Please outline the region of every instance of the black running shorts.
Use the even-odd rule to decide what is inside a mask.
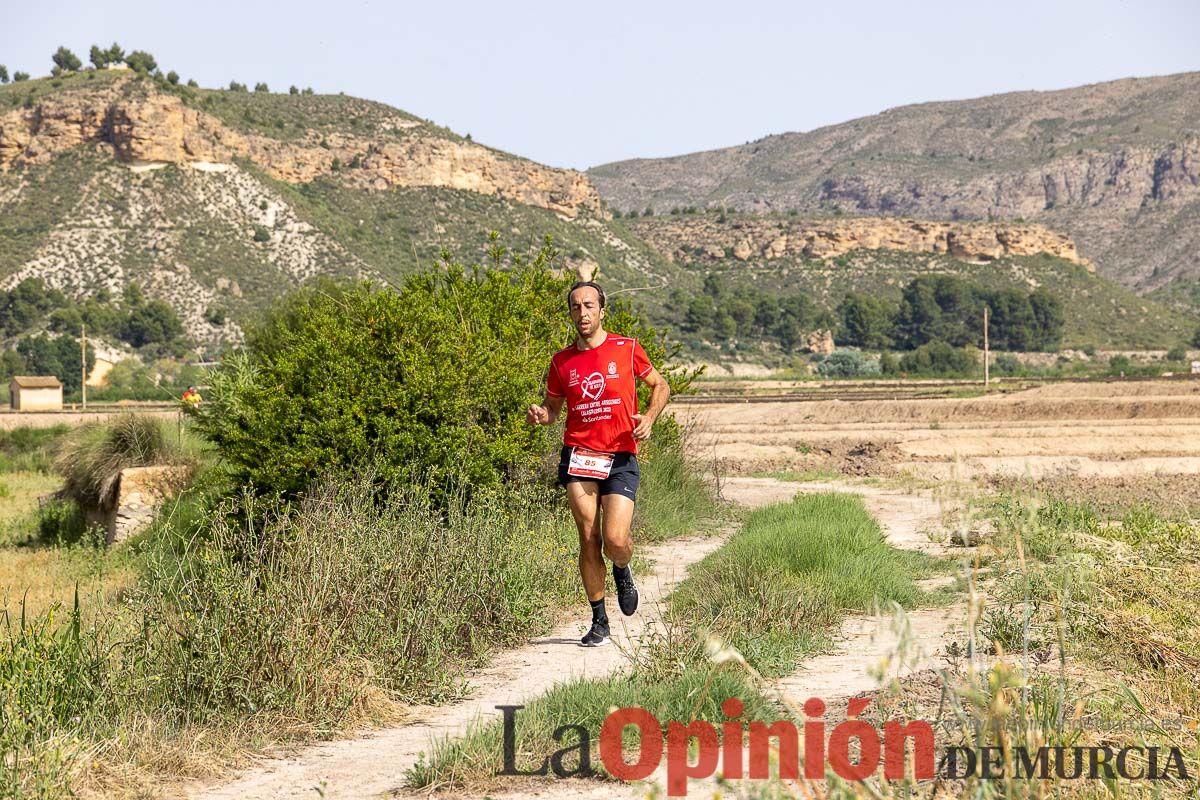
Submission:
[[[572,447],[564,446],[561,451],[557,484],[565,489],[567,483],[589,481],[599,483],[601,496],[611,494],[619,494],[636,501],[636,494],[640,481],[640,471],[635,454],[628,452],[618,452],[614,454],[613,464],[608,477],[604,479],[600,479],[569,475],[567,471]]]

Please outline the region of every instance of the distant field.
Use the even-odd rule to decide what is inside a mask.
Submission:
[[[697,453],[721,459],[732,473],[832,469],[849,474],[885,476],[907,473],[922,479],[939,480],[950,477],[997,476],[1047,478],[1070,476],[1108,478],[1200,473],[1200,380],[1167,381],[1056,383],[982,397],[923,399],[827,399],[804,402],[732,402],[721,399],[677,406],[679,419],[701,426],[707,433],[692,445]]]

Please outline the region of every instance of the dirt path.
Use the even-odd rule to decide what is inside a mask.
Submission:
[[[958,631],[961,613],[955,608],[921,608],[909,611],[898,620],[886,613],[879,616],[855,615],[844,620],[835,638],[836,646],[830,653],[808,660],[798,671],[776,682],[778,689],[800,703],[811,697],[818,697],[836,704],[843,698],[878,688],[880,674],[898,678],[938,665],[938,655],[946,641]],[[929,533],[941,527],[942,507],[938,501],[926,494],[910,494],[864,486],[830,483],[783,484],[789,489],[784,490],[771,486],[780,482],[759,478],[729,478],[723,488],[732,499],[763,496],[775,492],[793,493],[797,488],[804,492],[842,491],[858,494],[882,528],[889,543],[898,548],[916,550],[935,555],[944,555],[947,548],[931,539]]]
[[[637,639],[650,619],[661,616],[661,601],[683,578],[688,567],[722,545],[724,537],[688,537],[647,548],[642,552],[657,566],[653,575],[638,577],[642,608],[631,618],[622,617],[611,602],[614,645],[598,648],[579,648],[578,639],[586,631],[581,615],[521,648],[498,654],[487,668],[470,676],[471,698],[451,705],[413,708],[415,721],[399,727],[364,732],[353,738],[306,746],[289,755],[267,759],[230,782],[218,786],[192,787],[186,796],[199,800],[242,800],[316,797],[322,785],[325,798],[369,798],[403,787],[405,770],[440,737],[464,734],[474,721],[498,719],[497,705],[522,703],[546,692],[555,684],[572,678],[593,678],[613,673],[626,665],[625,646]]]
[[[632,618],[615,618],[614,635],[618,646],[594,649],[579,648],[575,643],[584,630],[578,619],[562,624],[548,635],[518,649],[499,654],[487,669],[471,676],[472,698],[449,706],[415,708],[416,721],[399,727],[365,732],[354,738],[306,746],[287,756],[269,758],[232,781],[219,786],[196,787],[187,795],[195,800],[312,798],[369,798],[387,795],[403,786],[405,770],[440,737],[465,733],[474,721],[495,719],[495,705],[520,703],[544,693],[556,683],[576,677],[600,677],[625,667],[622,645],[635,641],[650,619],[661,615],[661,602],[683,578],[689,566],[721,546],[724,537],[684,538],[646,549],[656,567],[654,575],[642,577],[643,609]],[[942,550],[925,532],[939,523],[941,508],[933,498],[847,484],[787,483],[768,478],[728,478],[721,489],[726,498],[751,508],[790,499],[796,492],[847,491],[860,494],[894,546],[937,553]],[[898,638],[882,618],[856,616],[843,623],[834,652],[806,662],[803,669],[779,682],[779,688],[801,701],[813,695],[832,701],[878,686],[870,672],[894,652]],[[903,675],[928,665],[955,615],[942,609],[921,609],[908,614],[920,656],[892,666],[889,673]],[[627,797],[644,794],[645,789],[623,784],[577,781],[549,783],[542,781],[514,791],[506,786],[491,797]]]
[[[798,671],[775,682],[776,688],[800,704],[810,697],[821,697],[831,709],[844,708],[845,698],[880,687],[879,674],[897,679],[936,665],[942,644],[956,632],[961,615],[958,608],[916,608],[905,615],[903,631],[891,616],[854,615],[843,622],[831,653],[808,660]],[[889,542],[895,547],[942,555],[946,548],[930,539],[929,532],[941,527],[942,505],[928,494],[912,494],[844,483],[789,483],[770,478],[731,477],[722,482],[723,497],[751,508],[789,500],[798,492],[840,491],[858,494],[879,522]],[[645,782],[634,784],[577,780],[565,781],[527,780],[486,793],[491,800],[516,800],[529,797],[564,798],[568,800],[626,800],[665,795],[665,771],[662,767]],[[710,780],[691,781],[688,796],[696,798],[712,797],[715,784]]]

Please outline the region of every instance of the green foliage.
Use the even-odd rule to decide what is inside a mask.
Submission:
[[[64,435],[71,430],[68,426],[61,424],[46,428],[36,428],[24,426],[0,431],[0,473],[23,471],[50,472],[52,464],[52,452]]]
[[[232,92],[246,92],[248,88],[244,85],[232,79],[229,85],[228,90]]]
[[[266,227],[261,225],[255,225],[253,231],[252,237],[254,242],[264,243],[270,241],[270,233]]]
[[[829,314],[820,312],[806,295],[768,292],[752,287],[739,287],[733,291],[727,289],[720,275],[710,272],[704,279],[703,292],[689,297],[681,288],[672,291],[665,315],[668,320],[683,330],[696,333],[708,339],[717,341],[738,338],[755,338],[774,342],[785,352],[791,352],[803,344],[804,336],[815,327],[829,324]]]
[[[30,74],[26,72],[20,71],[15,71],[12,79],[14,83],[19,82],[28,81],[30,78]]]
[[[880,356],[879,365],[881,374],[885,376],[897,376],[901,372],[899,360],[895,354],[891,352],[883,352]]]
[[[1130,372],[1132,365],[1131,359],[1127,356],[1122,354],[1118,354],[1110,357],[1108,364],[1108,371],[1110,375],[1119,376]]]
[[[872,349],[884,349],[893,345],[892,335],[898,309],[884,298],[864,293],[851,292],[846,294],[836,311],[840,324],[837,341],[849,345]]]
[[[554,253],[544,248],[531,262],[500,269],[503,249],[496,249],[491,270],[451,262],[411,277],[399,292],[372,286],[325,283],[293,292],[247,334],[247,351],[228,358],[213,376],[207,403],[199,410],[198,424],[233,466],[236,478],[260,492],[300,493],[321,470],[377,459],[383,480],[404,481],[425,477],[437,482],[462,480],[476,486],[498,485],[503,475],[529,468],[547,441],[545,429],[526,426],[525,407],[541,395],[542,380],[550,355],[570,340],[562,299],[569,282],[545,270]]]
[[[132,51],[124,60],[126,64],[133,70],[141,74],[148,74],[154,72],[158,67],[156,60],[153,55],[148,52],[140,50]]]
[[[843,349],[834,352],[824,358],[818,365],[818,373],[824,377],[839,378],[871,377],[880,375],[881,370],[880,364],[863,353],[855,350]]]
[[[971,377],[978,371],[979,365],[978,352],[972,348],[956,348],[944,341],[933,341],[922,345],[912,352],[906,353],[901,357],[899,364],[901,371],[912,375],[946,377]]]
[[[198,82],[193,79],[189,79],[186,85],[190,88],[198,88],[199,86]]]
[[[1182,362],[1188,360],[1188,351],[1186,347],[1182,345],[1177,345],[1166,352],[1166,360],[1174,362]]]
[[[300,92],[298,88],[294,85],[289,86],[289,95],[298,95]]]
[[[170,84],[175,85],[179,84],[180,77],[176,71],[172,70],[166,74],[166,79]]]
[[[915,348],[929,342],[944,341],[955,347],[967,345],[982,346],[983,307],[987,305],[989,312],[989,345],[996,350],[1043,350],[1056,348],[1060,344],[1065,317],[1061,299],[1042,288],[1029,293],[1010,287],[988,290],[975,283],[953,275],[918,276],[905,287],[895,324],[899,343],[906,348]]]
[[[6,84],[9,82],[10,78],[8,70],[6,66],[0,63],[0,84]]]
[[[56,52],[52,55],[53,62],[59,70],[72,72],[77,71],[82,67],[82,63],[78,57],[70,50],[64,46],[60,46]]]
[[[106,52],[106,59],[109,64],[121,63],[126,61],[126,55],[122,47],[118,43],[113,42]]]
[[[1192,333],[1191,344],[1194,347],[1200,347],[1200,328],[1198,328]]]
[[[13,368],[16,375],[18,370],[36,375],[54,375],[63,385],[64,393],[79,391],[82,384],[82,353],[79,340],[67,336],[51,337],[44,334],[20,339],[15,352],[22,360],[19,364],[12,362],[4,364],[5,368]],[[94,350],[89,346],[86,354],[89,372],[94,365],[95,359]]]
[[[108,66],[110,62],[108,50],[92,45],[89,54],[89,62],[97,69],[102,69]]]
[[[859,497],[843,493],[798,494],[792,502],[775,504],[752,512],[741,530],[723,547],[700,562],[670,597],[671,621],[713,634],[734,647],[765,676],[785,675],[794,669],[799,657],[815,652],[839,617],[848,610],[866,611],[877,601],[892,601],[911,608],[922,596],[913,580],[933,570],[930,558],[916,552],[898,550],[889,545]],[[673,660],[701,659],[692,644],[692,653],[672,653]]]
[[[260,82],[255,85],[254,90],[255,92],[264,93],[268,93],[269,91],[268,85],[264,82]]]

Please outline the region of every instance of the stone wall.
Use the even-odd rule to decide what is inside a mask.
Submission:
[[[104,526],[108,545],[121,542],[144,529],[152,522],[159,508],[167,498],[182,488],[190,474],[192,468],[184,466],[160,465],[155,466],[127,468],[121,471],[115,506],[107,509],[88,509],[86,515],[89,522]]]

